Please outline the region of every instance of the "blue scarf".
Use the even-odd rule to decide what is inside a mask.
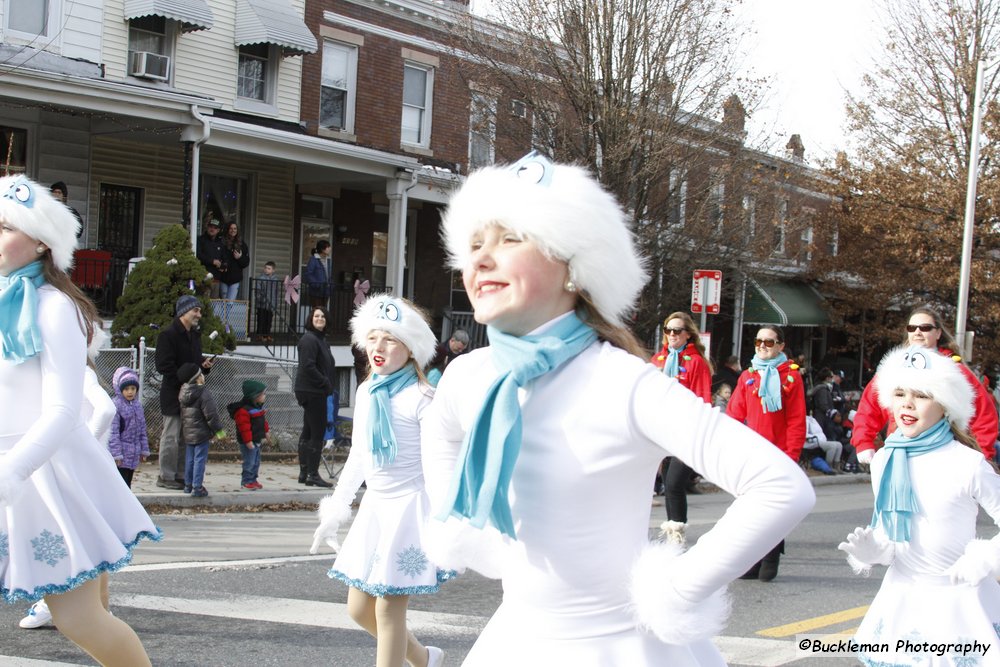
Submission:
[[[42,349],[42,340],[37,321],[38,313],[38,298],[37,289],[46,283],[41,261],[35,261],[11,273],[6,277],[0,276],[0,355],[3,359],[19,364],[38,354]]]
[[[669,377],[677,377],[679,370],[679,359],[680,353],[684,348],[679,349],[669,348],[669,352],[663,368],[663,373]]]
[[[771,360],[761,360],[755,355],[751,362],[753,368],[758,371],[760,377],[758,389],[758,395],[761,400],[762,408],[765,413],[776,412],[782,410],[781,385],[781,379],[777,367],[788,360],[784,353],[781,353]]]
[[[943,417],[939,422],[914,438],[907,437],[896,430],[885,439],[885,447],[890,450],[888,459],[880,481],[871,523],[874,528],[880,520],[889,538],[895,542],[905,542],[910,540],[910,524],[912,515],[919,511],[917,500],[913,492],[909,476],[908,459],[914,456],[919,456],[951,442],[954,438],[948,419]]]
[[[450,514],[468,518],[473,526],[481,529],[488,519],[502,532],[516,539],[508,497],[509,487],[522,440],[522,417],[517,390],[533,380],[557,368],[577,355],[597,340],[597,333],[573,313],[559,321],[549,330],[539,335],[512,336],[491,327],[487,329],[493,363],[501,372],[488,390],[482,407],[464,441],[459,459],[461,464],[452,482],[446,505],[449,509],[438,518],[445,519]]]
[[[407,363],[404,367],[387,376],[372,375],[369,387],[369,393],[372,398],[368,419],[368,425],[371,436],[370,446],[374,463],[377,467],[384,467],[393,463],[397,452],[397,442],[391,423],[391,410],[390,399],[404,389],[418,381],[417,373],[412,364]]]

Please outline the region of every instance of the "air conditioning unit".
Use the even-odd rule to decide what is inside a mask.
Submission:
[[[132,52],[129,73],[132,76],[162,81],[166,81],[169,79],[170,57],[150,52]]]

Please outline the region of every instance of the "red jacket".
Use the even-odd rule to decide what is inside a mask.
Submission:
[[[706,403],[711,404],[711,374],[708,364],[698,351],[694,343],[690,343],[680,352],[679,369],[677,379],[679,383],[703,399]],[[654,354],[650,361],[658,368],[663,369],[670,351],[666,343],[659,353]]]
[[[806,413],[804,385],[797,365],[790,361],[786,361],[777,367],[782,381],[782,409],[776,412],[764,413],[758,394],[760,374],[752,368],[746,370],[741,374],[727,406],[727,414],[740,421],[784,451],[794,461],[798,461],[806,436]]]
[[[981,448],[987,460],[993,461],[995,453],[995,445],[998,435],[998,414],[991,397],[984,387],[966,365],[946,348],[940,348],[939,353],[955,359],[967,380],[973,386],[975,394],[975,410],[969,425],[969,430]],[[860,400],[855,418],[851,442],[859,452],[875,448],[874,437],[888,424],[888,433],[894,432],[896,425],[890,410],[881,406],[876,386],[876,381],[874,377],[866,387]]]

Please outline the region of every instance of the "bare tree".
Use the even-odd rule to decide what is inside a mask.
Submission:
[[[996,97],[1000,90],[1000,3],[996,0],[890,0],[882,8],[886,35],[879,65],[863,79],[863,88],[848,103],[849,126],[857,148],[850,157],[843,156],[832,171],[843,206],[836,216],[844,253],[817,266],[837,294],[845,316],[866,313],[867,331],[887,344],[899,341],[902,319],[913,304],[929,303],[951,314],[957,301],[966,182],[968,171],[977,62],[986,61],[983,99],[987,101],[980,162],[971,287],[969,330],[977,331],[976,356],[986,367],[1000,362],[1000,290],[995,267],[1000,255],[1000,227],[996,212],[998,191],[997,132],[1000,126]]]
[[[645,293],[635,326],[646,335],[666,311],[687,306],[692,268],[730,266],[746,254],[748,235],[738,203],[748,177],[743,168],[745,105],[753,107],[761,82],[737,77],[739,42],[747,30],[737,23],[729,0],[499,0],[492,15],[500,18],[494,23],[472,20],[454,30],[455,47],[466,63],[464,75],[474,89],[525,105],[528,110],[521,123],[521,136],[531,136],[533,145],[560,160],[587,165],[628,210],[644,252],[652,259],[653,279]],[[524,148],[515,142],[505,144],[498,129],[497,160],[515,159]],[[504,129],[506,104],[496,104],[495,128]],[[718,120],[728,99],[727,121]]]

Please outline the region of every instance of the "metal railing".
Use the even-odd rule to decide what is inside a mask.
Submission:
[[[71,272],[71,279],[95,304],[101,315],[113,315],[116,311],[116,303],[122,293],[128,267],[128,260],[109,257],[91,257],[84,255],[85,251],[80,251],[75,259],[74,266]]]

